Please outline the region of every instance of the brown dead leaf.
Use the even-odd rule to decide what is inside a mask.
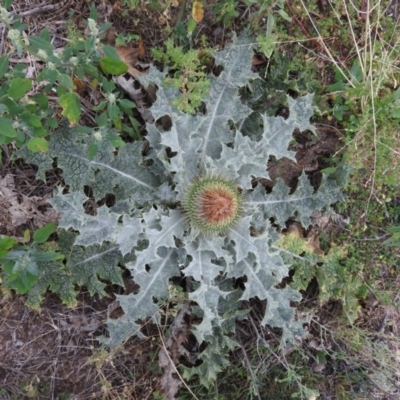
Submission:
[[[313,225],[315,225],[322,229],[326,229],[331,222],[331,218],[330,215],[325,214],[321,212],[315,211],[312,215],[312,219]]]
[[[181,380],[176,378],[174,375],[176,374],[176,369],[170,360],[165,349],[161,348],[159,352],[159,363],[160,367],[164,369],[164,373],[161,379],[161,385],[163,390],[164,398],[167,400],[175,400],[176,398],[175,396],[179,389],[182,384]]]
[[[77,77],[74,77],[73,82],[76,88],[74,91],[80,95],[83,95],[86,90],[86,85],[84,81]]]
[[[41,227],[50,222],[56,221],[58,216],[57,212],[51,208],[46,209],[42,212],[41,208],[47,204],[49,196],[41,197],[35,196],[29,197],[24,195],[18,196],[16,189],[13,175],[7,174],[4,178],[0,178],[0,202],[2,206],[0,210],[0,224],[5,230],[11,234],[16,227],[31,222],[36,227]]]
[[[114,46],[116,42],[116,38],[118,35],[117,31],[115,27],[110,27],[106,32],[104,40],[106,44],[111,45],[109,46]]]
[[[140,64],[138,58],[144,56],[146,52],[146,49],[142,40],[138,41],[138,47],[134,48],[128,45],[116,45],[116,40],[118,33],[115,27],[111,27],[111,28],[107,30],[105,37],[105,43],[111,46],[115,46],[116,51],[120,58],[128,67],[128,72],[131,76],[136,77],[145,75],[149,72],[145,71],[141,71],[134,67]],[[144,65],[145,68],[149,65]]]
[[[114,7],[107,1],[101,1],[99,5],[97,7],[97,11],[98,15],[97,19],[99,23],[103,23],[108,22],[114,10]]]
[[[319,255],[323,255],[325,254],[323,250],[322,250],[320,246],[319,235],[320,234],[316,229],[312,228],[311,231],[308,236],[308,240],[307,247],[309,247],[315,254]]]
[[[265,65],[268,63],[265,57],[260,56],[256,55],[253,55],[252,60],[252,66],[256,66]]]
[[[146,48],[143,41],[142,40],[141,38],[138,43],[138,57],[144,57],[146,53]]]
[[[198,23],[200,23],[202,20],[204,16],[204,7],[202,1],[196,0],[193,2],[192,11],[192,16],[194,20]]]
[[[132,48],[131,46],[114,46],[120,58],[128,67],[128,73],[135,78],[139,76],[147,75],[148,71],[140,71],[133,66],[138,64],[138,58],[140,54],[140,49],[136,48]]]

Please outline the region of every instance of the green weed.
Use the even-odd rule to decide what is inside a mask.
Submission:
[[[207,79],[206,66],[210,62],[211,50],[198,50],[192,49],[187,51],[181,46],[175,46],[173,40],[171,39],[166,41],[166,48],[163,50],[153,49],[153,54],[156,60],[162,63],[169,68],[169,73],[164,82],[167,87],[172,87],[180,91],[179,97],[172,102],[179,110],[193,114],[200,105],[208,92],[209,80]]]
[[[0,237],[0,264],[2,264],[1,279],[2,285],[15,290],[17,293],[22,294],[26,293],[31,289],[33,284],[38,280],[39,276],[38,262],[44,262],[55,261],[63,259],[64,255],[52,249],[50,244],[44,244],[55,230],[56,227],[54,223],[50,223],[35,231],[33,235],[33,242],[29,245],[19,245],[15,239],[8,237]],[[28,243],[30,234],[26,229],[24,236],[24,240]]]

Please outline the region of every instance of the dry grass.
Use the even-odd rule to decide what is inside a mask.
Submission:
[[[398,156],[400,147],[398,131],[392,127],[397,123],[388,121],[389,115],[384,116],[382,121],[382,113],[380,99],[388,89],[394,91],[399,85],[398,79],[400,70],[399,35],[399,1],[368,0],[357,2],[342,0],[336,3],[328,2],[326,13],[335,16],[337,28],[346,31],[350,43],[339,43],[330,37],[324,37],[319,28],[320,16],[309,12],[309,6],[304,1],[300,0],[301,5],[311,27],[312,33],[316,35],[315,40],[321,47],[320,53],[316,53],[313,48],[309,48],[306,43],[303,47],[317,58],[340,71],[349,88],[359,90],[359,94],[354,94],[351,100],[358,111],[359,124],[352,140],[346,140],[347,151],[352,165],[364,167],[369,175],[365,182],[369,190],[369,196],[365,214],[368,214],[370,202],[374,200],[374,196],[378,179],[380,189],[385,179],[384,175],[396,175],[399,170]],[[350,68],[357,59],[361,73],[361,79],[357,81]],[[395,24],[388,31],[385,20],[389,16],[393,18]],[[347,47],[345,54],[342,53],[342,47]],[[389,137],[390,145],[384,143]],[[386,147],[389,153],[381,151]],[[387,169],[381,168],[382,163]],[[388,163],[387,158],[393,161]]]
[[[23,297],[11,298],[1,298],[0,325],[0,387],[3,391],[1,399],[21,398],[48,399],[57,399],[68,394],[73,399],[116,399],[120,398],[145,399],[153,392],[158,383],[157,375],[152,371],[147,369],[154,361],[159,343],[150,336],[147,340],[132,339],[125,344],[124,348],[109,352],[100,349],[96,337],[105,333],[104,325],[112,300],[101,300],[91,299],[80,303],[76,309],[68,309],[59,303],[58,298],[48,295],[39,312],[25,308]]]

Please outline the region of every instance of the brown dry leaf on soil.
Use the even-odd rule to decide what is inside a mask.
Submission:
[[[193,2],[192,11],[192,16],[194,20],[198,23],[200,23],[202,20],[204,16],[204,7],[202,2],[198,0],[196,0]]]
[[[165,347],[162,347],[159,352],[159,366],[164,369],[164,373],[161,379],[162,390],[166,400],[175,400],[175,396],[182,384],[182,380],[175,377],[177,373],[176,365],[179,365],[179,358],[183,356],[188,359],[190,358],[190,352],[183,346],[188,340],[188,335],[190,332],[190,328],[184,318],[191,314],[188,304],[185,304],[178,314],[171,326],[170,336],[165,343]]]
[[[16,189],[13,175],[7,174],[4,178],[0,178],[0,202],[2,206],[0,209],[0,226],[6,229],[6,231],[12,233],[14,228],[31,221],[35,227],[41,227],[50,222],[53,222],[57,220],[58,214],[54,209],[50,208],[43,211],[39,209],[47,204],[48,196],[42,197],[34,196],[30,197],[23,195],[19,196]]]
[[[144,67],[148,67],[148,65],[139,63],[139,57],[143,57],[146,53],[146,49],[142,40],[138,41],[138,46],[139,47],[135,48],[129,45],[116,45],[116,40],[118,33],[115,27],[111,27],[106,33],[105,38],[105,42],[109,45],[114,47],[117,53],[120,58],[128,67],[128,72],[132,77],[137,78],[135,77],[146,75],[149,71],[141,71],[134,67],[139,64]]]
[[[140,52],[144,50],[140,48],[133,48],[130,46],[114,46],[120,58],[128,67],[128,72],[131,76],[136,77],[146,75],[148,74],[148,71],[140,71],[136,68],[132,65],[137,65]]]

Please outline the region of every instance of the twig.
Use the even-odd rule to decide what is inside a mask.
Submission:
[[[28,16],[45,11],[47,11],[52,10],[58,8],[58,6],[53,4],[49,4],[45,5],[39,5],[38,7],[25,11],[18,13],[19,16],[22,17]],[[11,11],[8,15],[13,16],[17,13],[15,11]]]
[[[57,8],[57,5],[50,4],[48,5],[39,6],[30,10],[28,10],[24,12],[18,13],[18,16],[23,17],[29,16],[34,14],[41,13],[45,11],[49,11],[53,10]],[[9,13],[10,17],[14,16],[17,12],[13,11]],[[6,25],[2,23],[0,25],[0,29],[6,27]],[[13,21],[10,22],[13,23]]]
[[[159,336],[163,346],[165,353],[173,368],[182,382],[183,384],[193,397],[194,399],[199,400],[198,398],[192,391],[186,383],[176,367],[168,352],[167,348],[162,336],[162,333],[158,325],[157,324],[157,328],[159,332]]]
[[[243,345],[239,334],[238,336],[241,347],[241,350],[248,370],[251,376],[253,382],[253,386],[256,391],[256,395],[259,400],[262,400],[260,396],[258,388],[256,382],[256,378],[252,369],[251,364],[249,360],[246,352]]]

